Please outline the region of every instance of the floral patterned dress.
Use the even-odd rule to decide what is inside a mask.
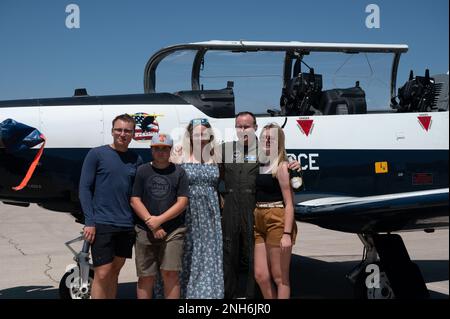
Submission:
[[[187,230],[185,242],[183,261],[183,270],[181,274],[181,297],[192,299],[218,299],[224,297],[223,257],[221,219],[217,191],[217,187],[219,179],[219,170],[217,165],[194,163],[183,163],[182,166],[186,172],[189,180],[189,207],[186,212],[185,219]]]

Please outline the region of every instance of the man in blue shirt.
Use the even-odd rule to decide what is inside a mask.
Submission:
[[[128,149],[134,135],[135,121],[131,116],[124,114],[116,117],[112,123],[112,129],[113,143],[91,149],[85,158],[82,169],[79,188],[79,196],[85,219],[84,236],[91,244],[91,250],[94,268],[94,279],[91,291],[91,299],[97,299],[106,298],[111,299],[116,297],[119,273],[125,262],[126,258],[132,258],[132,248],[135,240],[134,223],[134,214],[130,205],[130,198],[137,167],[143,162],[140,156]]]

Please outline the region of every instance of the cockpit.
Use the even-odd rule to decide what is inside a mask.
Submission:
[[[230,118],[242,110],[251,111],[260,116],[300,116],[362,114],[381,111],[402,111],[397,102],[396,81],[400,55],[408,50],[408,45],[354,44],[330,43],[230,41],[229,41],[207,41],[173,46],[160,50],[150,58],[146,66],[144,76],[144,93],[168,92],[182,98],[209,116],[216,118]]]

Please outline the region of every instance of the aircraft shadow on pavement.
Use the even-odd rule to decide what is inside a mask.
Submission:
[[[0,291],[0,299],[55,299],[59,298],[58,289],[56,289],[52,286],[39,286],[21,286],[9,288]]]
[[[59,293],[58,289],[53,286],[19,286],[0,290],[0,299],[59,299]],[[118,298],[123,299],[136,299],[136,293],[135,291],[136,287],[136,282],[131,282],[127,283],[120,283],[118,289]]]
[[[291,285],[292,291],[291,296],[295,299],[351,299],[354,297],[353,292],[353,288],[345,276],[349,272],[360,262],[356,261],[329,262],[307,257],[292,255],[291,272]],[[51,286],[37,286],[19,286],[0,290],[0,299],[55,299],[59,298],[58,289]],[[449,267],[448,260],[421,260],[415,261],[420,268],[426,283],[449,280]],[[136,298],[136,282],[129,282],[125,283],[120,283],[118,289],[118,298],[123,299],[132,299]],[[431,299],[449,299],[448,295],[433,291],[429,291]]]
[[[290,276],[291,280],[292,298],[311,299],[350,299],[354,298],[353,287],[345,276],[360,263],[357,261],[329,262],[302,256],[292,255],[291,269]],[[448,260],[414,260],[419,267],[426,283],[449,280],[449,265]],[[450,296],[433,291],[430,291],[430,298],[447,298]]]

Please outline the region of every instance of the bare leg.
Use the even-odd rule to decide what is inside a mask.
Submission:
[[[270,246],[269,251],[270,267],[271,275],[277,287],[277,299],[289,299],[290,295],[290,285],[289,272],[291,256],[292,249],[282,251],[280,247],[276,246]]]
[[[126,261],[126,258],[122,257],[114,257],[113,263],[113,277],[111,282],[110,291],[108,298],[112,299],[116,299],[117,291],[119,274]]]
[[[140,299],[151,299],[153,296],[153,289],[155,281],[156,276],[146,276],[144,277],[140,277],[138,278],[137,287],[137,298]]]
[[[255,245],[254,254],[254,269],[255,279],[258,284],[265,299],[272,299],[276,298],[276,292],[272,282],[269,267],[268,255],[266,249],[266,245],[263,243]]]
[[[161,270],[161,273],[164,285],[164,291],[165,299],[179,299],[180,297],[180,284],[179,280],[178,271],[169,271]]]
[[[111,297],[109,297],[111,282],[114,278],[113,271],[113,263],[111,263],[99,266],[94,268],[94,278],[92,286],[91,295],[91,299],[107,299]]]

